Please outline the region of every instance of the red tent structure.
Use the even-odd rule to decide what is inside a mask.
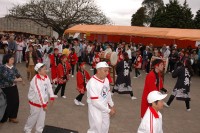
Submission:
[[[161,46],[164,44],[170,45],[173,44],[177,44],[179,48],[185,48],[189,46],[193,47],[194,49],[196,42],[200,40],[200,30],[194,29],[186,29],[166,28],[161,28],[147,27],[127,26],[122,26],[102,25],[77,25],[65,30],[64,34],[81,33],[83,38],[83,34],[86,34],[86,38],[89,40],[96,40],[99,42],[107,42],[105,41],[114,42],[118,42],[123,41],[127,42],[142,43],[146,45],[150,44],[151,43],[155,46]]]

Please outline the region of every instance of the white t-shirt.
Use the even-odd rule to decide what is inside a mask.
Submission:
[[[160,112],[156,112],[152,107],[149,107],[146,112],[142,120],[138,129],[137,133],[163,133],[162,124],[162,116]]]

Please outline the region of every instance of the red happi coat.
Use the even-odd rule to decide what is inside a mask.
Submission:
[[[59,63],[57,68],[58,70],[57,76],[58,78],[58,84],[62,84],[67,82],[68,79],[69,81],[68,74],[69,76],[69,71],[71,68],[70,64],[68,63],[70,62],[67,62],[65,63],[67,71],[66,69],[66,76],[64,72],[64,67],[62,63]],[[63,77],[66,77],[66,79],[63,79]]]
[[[73,65],[75,65],[77,63],[78,59],[77,55],[75,54],[77,53],[70,53],[68,57],[69,63]]]
[[[142,64],[142,56],[140,55],[136,57],[134,65],[135,68],[141,68]]]
[[[96,68],[96,64],[100,62],[100,58],[99,54],[97,54],[93,57],[93,61],[92,68]]]
[[[49,56],[51,69],[51,77],[53,82],[56,83],[57,81],[57,65],[59,64],[56,64],[55,57],[55,55],[54,54],[50,54]],[[59,59],[59,54],[58,57]]]
[[[85,90],[86,92],[86,87],[83,85],[86,84],[84,80],[84,77],[81,71],[79,70],[77,73],[77,77],[76,75],[77,81],[77,91],[78,89],[79,93],[84,94]],[[89,81],[90,77],[89,73],[85,70],[84,70],[86,81],[86,82]]]
[[[163,80],[160,73],[158,74],[159,76],[159,82],[160,80],[158,87],[156,86],[157,80],[156,81],[156,76],[153,70],[146,76],[145,83],[145,84],[142,97],[141,108],[141,117],[142,119],[146,111],[149,106],[147,99],[148,94],[152,91],[161,91],[159,90],[163,88]]]

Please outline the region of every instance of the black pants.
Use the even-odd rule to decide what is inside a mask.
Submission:
[[[84,95],[85,94],[81,94],[81,93],[76,97],[76,101],[77,99],[80,103],[81,102]]]
[[[146,68],[146,73],[149,73],[150,71],[150,61],[148,61]]]
[[[173,95],[171,95],[167,103],[167,105],[169,105],[170,107],[170,105],[174,99],[176,97]],[[190,109],[190,101],[188,100],[185,101],[186,107],[186,109]]]
[[[64,96],[66,83],[62,84],[58,84],[57,88],[55,89],[54,93],[56,96],[60,89],[61,89],[61,96]]]
[[[19,107],[19,95],[17,86],[14,86],[10,87],[2,88],[2,91],[5,93],[7,101],[7,105],[4,116],[3,117],[1,121],[1,122],[5,122],[9,119],[8,118],[14,119],[17,118],[18,111]]]
[[[137,68],[135,68],[135,75],[137,78],[140,74],[139,69]]]
[[[115,90],[113,86],[112,93],[114,94],[115,92],[119,92]],[[133,91],[129,91],[131,92],[129,93],[132,98],[133,96]],[[121,93],[124,94],[128,94],[126,93]]]
[[[74,73],[75,65],[71,64],[72,75],[74,75]]]
[[[175,66],[175,62],[171,62],[173,61],[169,62],[170,70],[169,69],[170,72],[174,71]]]

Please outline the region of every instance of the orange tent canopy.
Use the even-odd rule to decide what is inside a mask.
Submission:
[[[185,29],[167,28],[162,28],[146,27],[128,26],[120,26],[102,25],[77,25],[65,30],[64,34],[71,33],[82,33],[97,34],[116,35],[123,35],[138,36],[147,37],[166,38],[170,39],[187,40],[196,41],[200,40],[200,30],[194,29]]]

